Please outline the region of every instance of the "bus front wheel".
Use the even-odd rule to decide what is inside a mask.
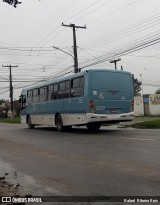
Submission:
[[[87,126],[88,130],[93,131],[94,131],[98,130],[101,126],[101,124],[97,123],[88,123]]]
[[[31,119],[32,118],[28,117],[28,128],[30,129],[34,129],[35,125],[36,124],[32,124]]]
[[[61,115],[58,115],[56,121],[57,131],[62,132],[63,130],[63,123]]]

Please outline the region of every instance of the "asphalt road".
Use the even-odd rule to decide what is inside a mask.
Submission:
[[[109,196],[138,195],[160,195],[160,130],[144,130],[128,128],[103,127],[98,133],[91,133],[85,128],[75,128],[68,132],[60,133],[52,128],[44,128],[40,127],[32,130],[23,125],[7,124],[0,123],[0,174],[8,171],[10,180],[16,180],[21,184],[23,184],[23,188],[30,193],[38,195],[46,194],[51,195],[105,195]]]

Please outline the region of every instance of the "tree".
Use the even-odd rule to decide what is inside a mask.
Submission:
[[[158,88],[155,92],[155,94],[160,94],[160,88]]]
[[[4,99],[0,99],[0,117],[7,117],[7,113],[8,113],[8,104],[7,101],[5,101]],[[4,104],[4,105],[3,104]],[[3,106],[2,106],[3,105]]]
[[[5,101],[4,99],[0,99],[0,105],[3,105],[1,104],[6,102]]]
[[[3,2],[8,3],[10,5],[14,6],[16,8],[18,4],[19,4],[23,3],[17,0],[3,0]],[[39,0],[39,1],[40,1],[41,0]]]
[[[137,78],[133,78],[134,90],[134,95],[138,94],[141,90],[141,87],[142,83],[140,80],[139,82]]]
[[[5,2],[9,4],[10,5],[12,5],[16,8],[18,4],[20,4],[22,3],[17,0],[3,0],[3,2]]]

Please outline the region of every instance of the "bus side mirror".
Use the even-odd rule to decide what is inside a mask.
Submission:
[[[21,103],[21,98],[19,98],[19,103]]]

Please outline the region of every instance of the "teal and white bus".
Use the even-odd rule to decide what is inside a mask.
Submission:
[[[132,77],[131,73],[119,70],[93,69],[91,70],[86,70],[82,72],[71,74],[48,81],[23,89],[20,97],[21,109],[21,122],[27,124],[30,129],[34,128],[37,125],[44,125],[56,127],[58,131],[62,131],[65,128],[70,128],[73,126],[82,126],[86,125],[89,130],[97,130],[104,124],[110,124],[133,120],[134,116],[133,108],[134,106],[134,94]]]

